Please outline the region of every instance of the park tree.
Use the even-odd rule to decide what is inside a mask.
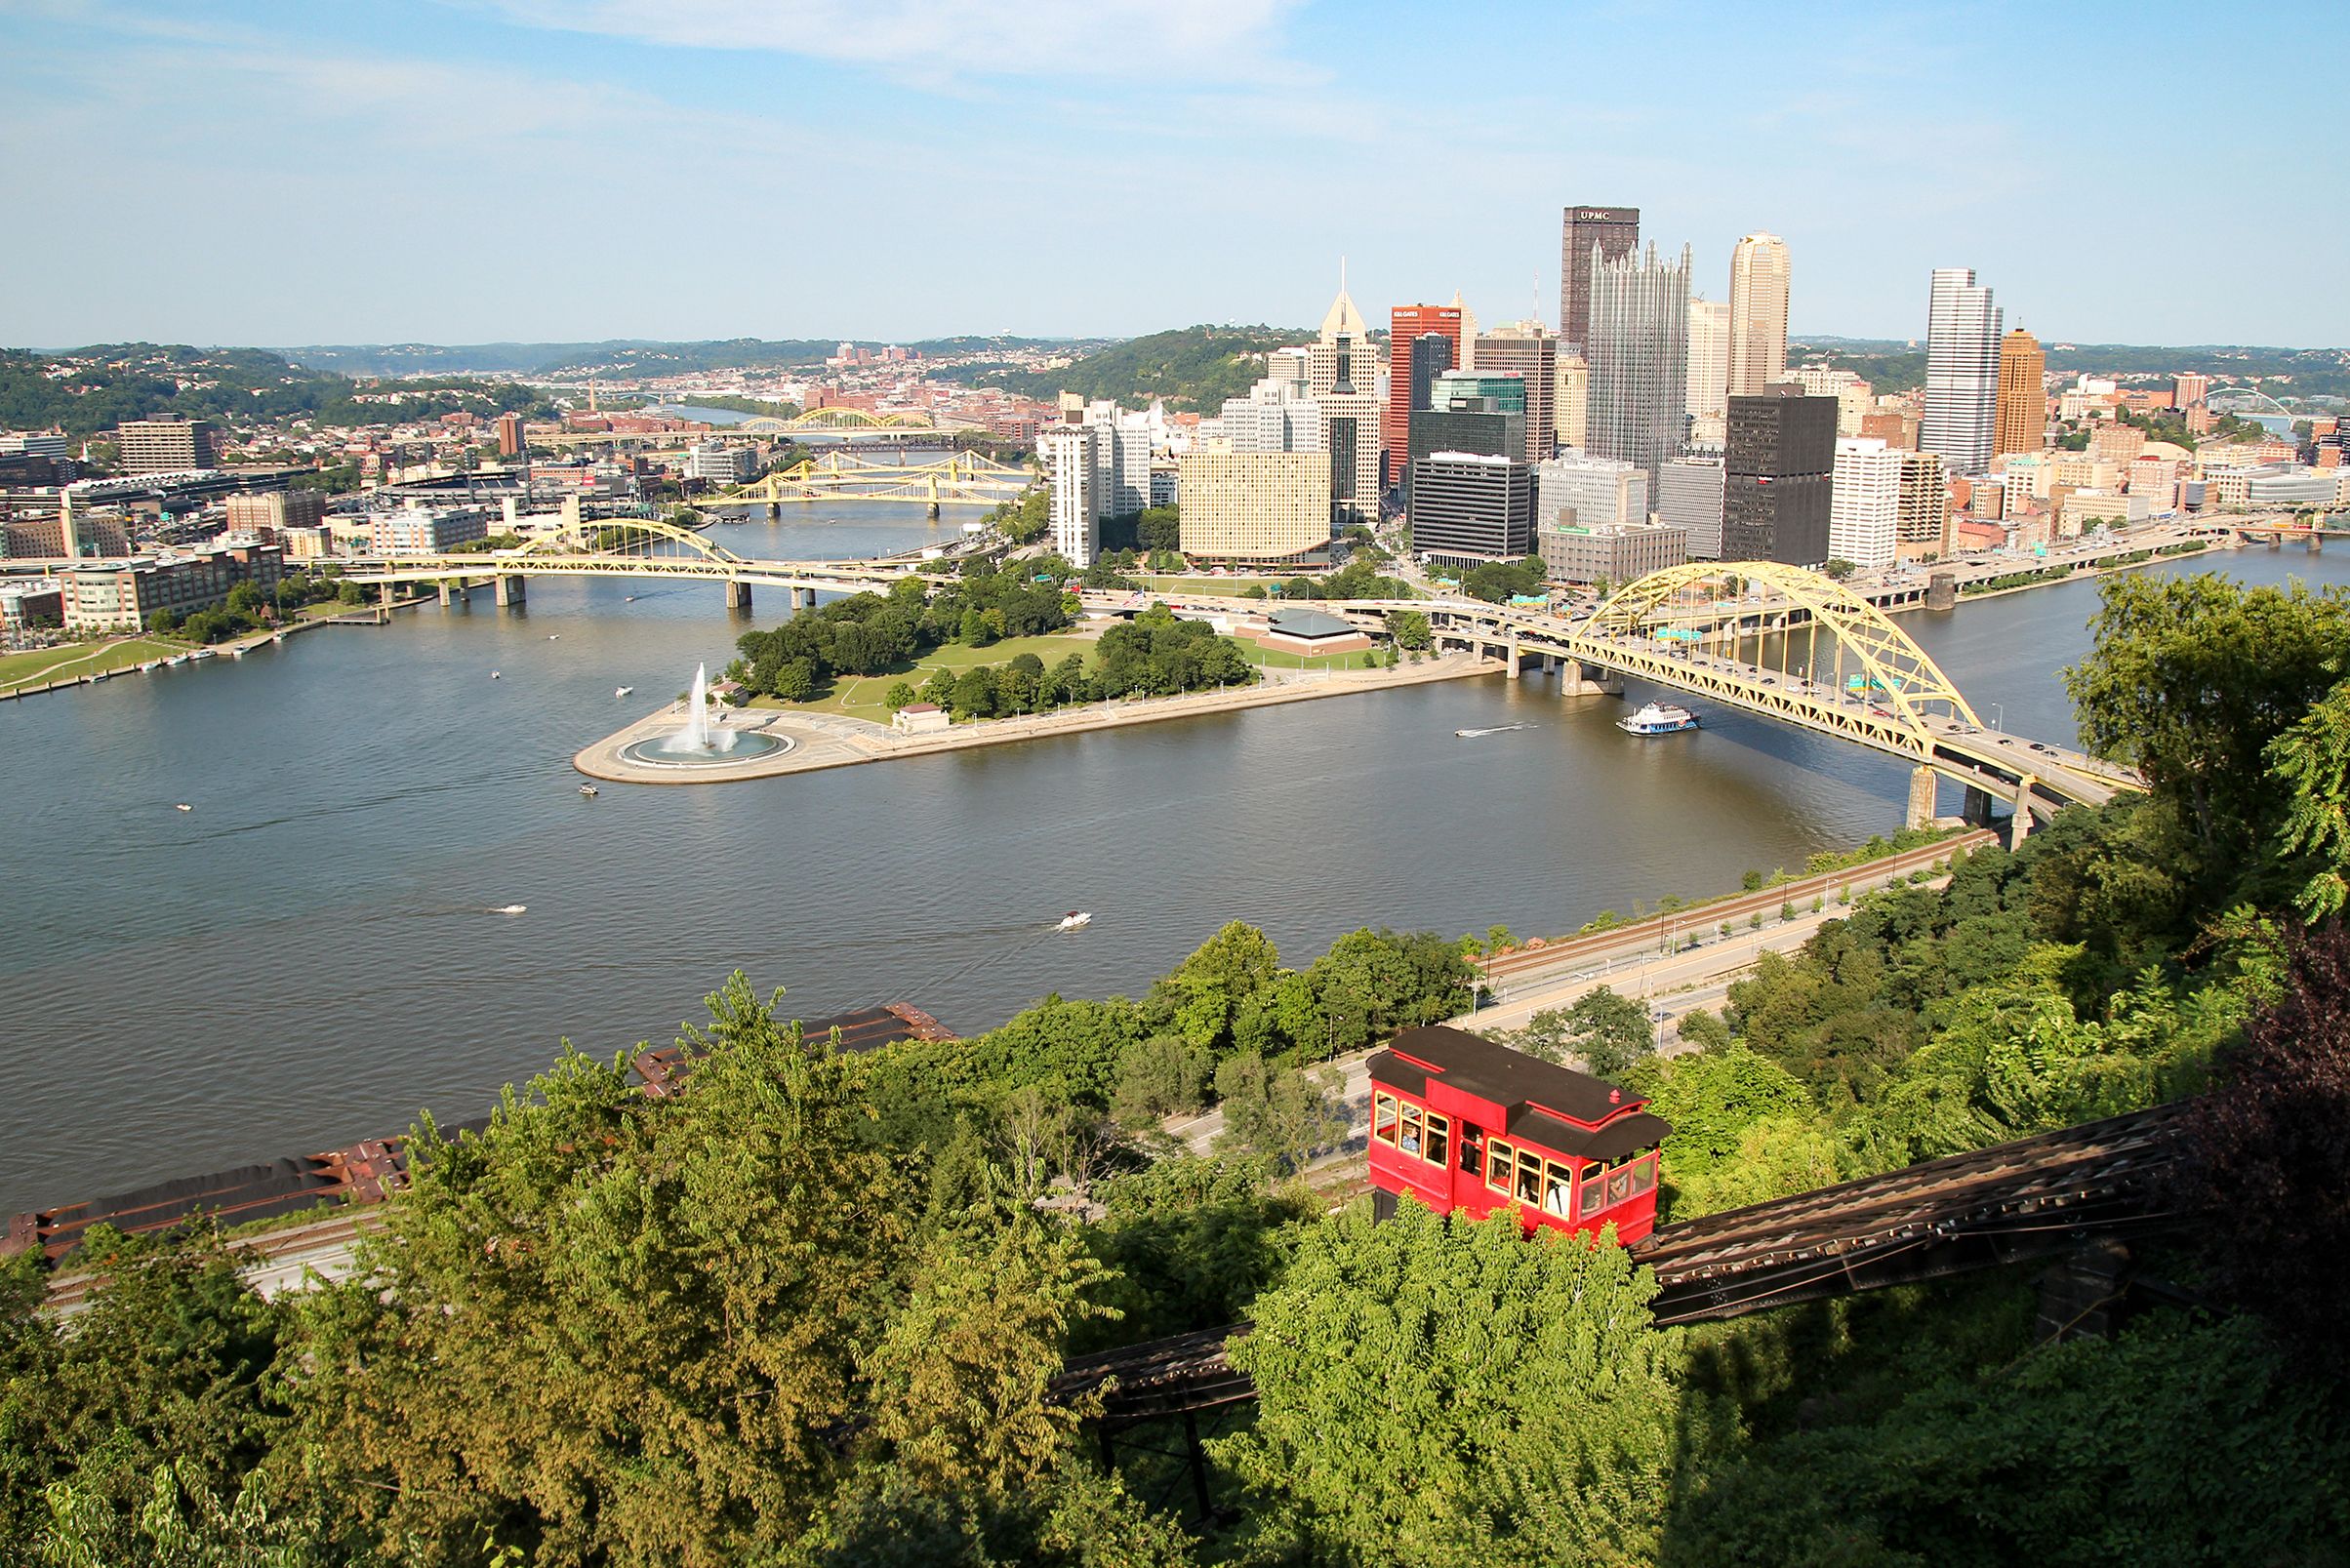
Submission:
[[[1398,648],[1415,651],[1425,651],[1433,645],[1433,631],[1426,612],[1406,610],[1387,611],[1386,620],[1389,632]]]
[[[1311,1070],[1270,1064],[1250,1051],[1227,1059],[1217,1069],[1216,1084],[1226,1123],[1217,1149],[1269,1158],[1282,1172],[1295,1174],[1343,1140],[1349,1123],[1341,1078],[1335,1069],[1324,1067]]]
[[[1654,1561],[1674,1465],[1689,1460],[1706,1427],[1683,1399],[1681,1336],[1651,1327],[1647,1307],[1656,1285],[1624,1249],[1547,1233],[1525,1239],[1514,1214],[1475,1223],[1435,1216],[1408,1200],[1394,1220],[1374,1226],[1361,1208],[1302,1231],[1289,1269],[1251,1308],[1254,1331],[1229,1353],[1256,1382],[1259,1414],[1251,1430],[1212,1446],[1264,1503],[1257,1527],[1302,1561],[1463,1566],[1508,1562],[1608,1565]]]
[[[1848,580],[1858,570],[1853,562],[1840,557],[1835,557],[1828,560],[1822,567],[1823,574],[1832,580],[1840,583]]]
[[[899,680],[891,683],[884,695],[884,704],[892,713],[911,704],[916,701],[915,689],[910,682]]]
[[[1258,928],[1236,921],[1228,923],[1160,982],[1158,995],[1171,1010],[1174,1029],[1199,1050],[1220,1055],[1232,1050],[1236,1021],[1250,997],[1272,984],[1279,970],[1277,950]]]
[[[1558,1014],[1558,1035],[1560,1054],[1574,1060],[1587,1071],[1603,1078],[1620,1078],[1638,1062],[1654,1054],[1654,1027],[1644,1005],[1602,985],[1583,995]]]
[[[1112,1100],[1112,1111],[1120,1121],[1132,1126],[1150,1126],[1168,1116],[1195,1111],[1203,1105],[1214,1071],[1214,1058],[1179,1033],[1159,1033],[1129,1046],[1119,1060]]]
[[[1086,1245],[1113,1271],[1096,1290],[1097,1298],[1121,1315],[1081,1325],[1075,1343],[1087,1348],[1130,1343],[1232,1323],[1277,1275],[1294,1243],[1287,1227],[1319,1216],[1313,1200],[1273,1184],[1274,1164],[1264,1157],[1207,1158],[1180,1153],[1106,1181],[1095,1188],[1104,1216],[1085,1229]]]

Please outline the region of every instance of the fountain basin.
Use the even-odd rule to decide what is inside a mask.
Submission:
[[[618,758],[643,767],[688,770],[723,767],[777,756],[793,748],[796,743],[790,738],[750,731],[734,732],[729,738],[732,744],[722,750],[710,744],[677,744],[689,735],[689,730],[636,741],[618,749]]]

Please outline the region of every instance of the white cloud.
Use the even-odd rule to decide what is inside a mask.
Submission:
[[[1301,0],[476,0],[527,24],[681,47],[773,52],[878,67],[932,81],[968,76],[1115,78],[1147,75],[1241,82],[1286,74],[1276,58],[1279,24]]]

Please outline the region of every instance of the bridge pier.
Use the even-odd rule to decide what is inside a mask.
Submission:
[[[780,521],[781,515],[781,505],[780,502],[772,502],[767,504],[767,516],[770,521]]]
[[[395,589],[393,583],[387,581],[380,583],[380,603],[386,608],[392,606],[395,600]]]
[[[1560,661],[1560,692],[1562,697],[1593,695],[1622,696],[1622,677],[1613,671],[1588,666],[1578,659],[1567,657]]]
[[[1967,825],[1980,828],[1990,826],[1993,821],[1992,795],[1978,786],[1966,785],[1964,790],[1962,801],[1962,819]]]
[[[2009,849],[2013,850],[2022,844],[2032,831],[2033,824],[2029,801],[2037,779],[2032,774],[2024,774],[2019,779],[2016,789],[2013,814],[2010,820]]]
[[[1925,606],[1930,611],[1948,611],[1954,609],[1958,599],[1955,573],[1950,571],[1935,571],[1929,575]]]
[[[1912,829],[1931,828],[1934,821],[1938,779],[1931,767],[1922,765],[1914,769],[1910,784],[1905,825]]]
[[[2321,535],[2316,532],[2312,531],[2306,541],[2305,545],[2307,552],[2314,555],[2322,552],[2323,539]]]
[[[452,604],[454,595],[454,585],[449,580],[443,580],[437,584],[439,604],[445,608]]]
[[[499,575],[494,581],[496,604],[502,608],[522,605],[525,600],[525,581],[520,575]]]
[[[1520,678],[1521,656],[1518,633],[1513,627],[1506,642],[1506,677],[1514,681]]]
[[[747,614],[750,611],[752,602],[750,583],[731,579],[725,582],[725,606],[728,611]]]

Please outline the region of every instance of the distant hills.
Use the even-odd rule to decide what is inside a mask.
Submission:
[[[2350,348],[2300,349],[2269,346],[2213,344],[2173,346],[2073,342],[2044,336],[2041,340],[2051,372],[2163,377],[2191,371],[2229,381],[2259,380],[2276,396],[2350,396]],[[1925,366],[1925,342],[1803,334],[1790,338],[1790,360],[1831,364],[1865,377],[1881,392],[1898,392],[1924,384]]]
[[[385,377],[472,374],[551,376],[606,372],[616,376],[674,375],[741,368],[777,369],[815,368],[834,352],[840,341],[738,339],[680,342],[641,340],[611,340],[589,342],[500,342],[461,345],[424,343],[290,346],[279,351],[300,365],[347,376]],[[968,354],[993,347],[1020,349],[1054,346],[1059,340],[968,336],[903,343],[927,355]],[[875,347],[880,340],[860,340]]]
[[[997,385],[1021,395],[1047,401],[1063,390],[1138,406],[1160,397],[1175,411],[1214,411],[1226,397],[1244,394],[1263,372],[1263,355],[1272,348],[1312,342],[1313,329],[1275,329],[1265,326],[1206,326],[1202,325],[1113,342],[1075,359],[1068,368],[1051,371],[989,370],[969,378],[980,384]]]

